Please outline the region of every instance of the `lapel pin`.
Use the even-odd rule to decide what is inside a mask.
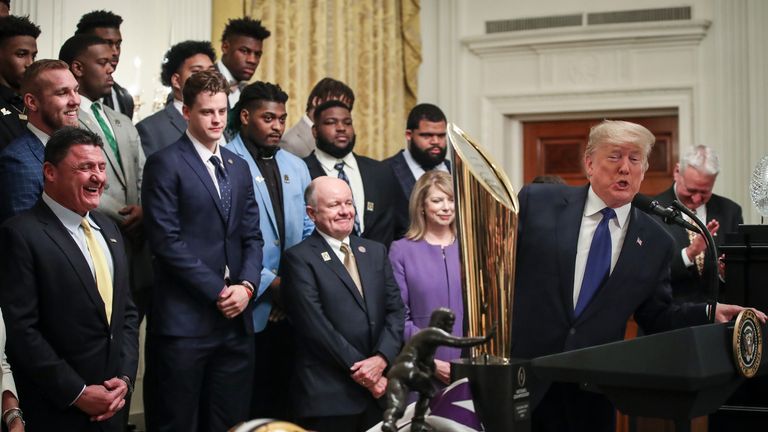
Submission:
[[[28,116],[27,115],[23,113],[19,113],[18,118],[22,121],[26,121],[28,120]]]
[[[264,178],[261,176],[257,176],[255,179],[256,182],[260,183],[264,182]]]
[[[284,175],[284,183],[288,184],[290,183],[290,179],[288,175],[286,175],[288,174]]]
[[[109,242],[116,243],[117,243],[117,240],[113,238],[108,239],[111,241]]]
[[[331,261],[331,258],[328,252],[323,252],[322,251],[321,256],[325,262]]]
[[[228,163],[231,165],[235,164],[234,163],[233,159],[229,158],[228,160],[227,158]]]
[[[366,210],[371,212],[374,211],[374,203],[369,201],[366,205]]]
[[[0,109],[0,113],[2,113],[5,117],[5,115],[9,115],[12,113],[9,110],[3,107],[3,108]]]
[[[366,248],[363,246],[358,246],[358,251],[362,253],[365,253],[366,252]]]
[[[637,240],[636,240],[638,245],[641,246],[642,246],[643,242],[638,236]]]
[[[119,126],[117,127],[121,126],[121,122],[117,119],[115,119],[115,122],[116,126]]]

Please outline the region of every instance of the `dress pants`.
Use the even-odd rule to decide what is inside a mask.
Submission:
[[[150,334],[152,370],[156,390],[151,400],[152,430],[162,432],[188,431],[193,432],[226,431],[237,423],[248,420],[252,389],[249,384],[253,379],[254,352],[252,335],[246,335],[239,319],[234,319],[205,337],[175,337]]]
[[[255,368],[251,414],[251,418],[270,418],[291,421],[292,417],[291,413],[290,384],[293,370],[294,352],[294,339],[293,328],[287,319],[276,322],[268,322],[266,328],[255,335]]]

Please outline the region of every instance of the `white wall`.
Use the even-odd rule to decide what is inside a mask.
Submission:
[[[123,42],[120,62],[113,76],[115,80],[134,94],[140,96],[142,105],[136,120],[143,118],[152,112],[152,103],[156,98],[163,104],[168,90],[159,83],[160,65],[164,53],[172,44],[188,39],[209,40],[211,32],[211,0],[134,0],[130,1],[104,0],[97,2],[85,0],[22,0],[12,2],[12,13],[18,15],[29,15],[32,21],[41,27],[42,32],[38,40],[38,59],[57,58],[60,45],[73,34],[80,17],[90,11],[100,9],[109,10],[121,16],[124,21],[121,27]]]
[[[742,204],[747,222],[760,222],[748,196],[750,173],[759,159],[768,152],[768,32],[762,24],[768,20],[768,2],[757,0],[686,0],[646,0],[640,3],[632,0],[515,0],[422,0],[422,34],[424,62],[420,71],[419,99],[439,104],[450,118],[492,152],[518,188],[522,182],[522,140],[521,121],[537,113],[573,115],[587,111],[610,112],[619,109],[674,109],[680,117],[680,145],[704,144],[715,148],[721,154],[722,172],[714,190]],[[578,13],[643,9],[692,6],[692,19],[688,22],[612,25],[511,32],[485,35],[485,21]]]

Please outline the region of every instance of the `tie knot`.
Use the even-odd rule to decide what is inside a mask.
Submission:
[[[209,159],[212,164],[217,167],[217,168],[221,166],[221,161],[218,156],[214,155]]]
[[[603,216],[603,218],[608,220],[612,219],[616,217],[616,213],[615,212],[612,208],[607,207],[600,210],[600,212]]]
[[[334,165],[334,169],[335,169],[338,171],[343,171],[345,163],[342,161],[340,162],[339,162]]]
[[[91,227],[89,222],[88,222],[87,218],[83,218],[81,221],[80,225],[86,233],[89,233],[91,231]]]
[[[346,255],[349,255],[351,252],[350,246],[345,243],[342,243],[340,247],[341,252]]]

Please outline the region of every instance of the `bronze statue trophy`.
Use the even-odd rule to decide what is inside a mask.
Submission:
[[[384,413],[382,431],[387,432],[398,432],[396,422],[403,416],[407,403],[407,398],[409,391],[416,391],[419,395],[411,425],[411,432],[426,432],[434,430],[426,423],[425,416],[430,400],[435,395],[435,387],[432,381],[436,369],[434,361],[435,352],[439,346],[448,346],[460,348],[477,346],[490,340],[495,332],[495,327],[486,337],[459,337],[451,335],[455,319],[455,314],[447,308],[439,308],[432,312],[429,327],[423,329],[412,337],[395,360],[387,375],[388,382],[386,391],[387,407]]]

